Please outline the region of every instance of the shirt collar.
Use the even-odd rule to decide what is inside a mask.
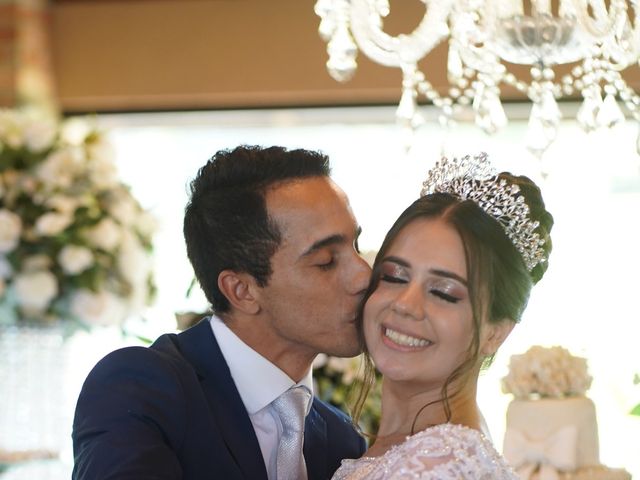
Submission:
[[[213,332],[228,366],[232,377],[247,411],[251,416],[268,405],[284,392],[296,384],[288,375],[245,343],[218,317],[211,315],[210,322]],[[310,368],[306,375],[297,385],[304,385],[313,397],[313,389],[312,372]],[[307,413],[310,411],[312,401],[307,404]]]

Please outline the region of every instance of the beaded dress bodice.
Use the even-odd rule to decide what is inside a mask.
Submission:
[[[461,425],[443,424],[426,429],[409,437],[402,443],[393,447],[379,457],[363,457],[359,459],[345,459],[331,480],[406,480],[410,479],[435,480],[518,480],[517,476],[501,455],[497,452],[490,441],[480,432]]]

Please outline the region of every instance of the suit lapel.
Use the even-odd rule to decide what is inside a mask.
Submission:
[[[201,379],[201,384],[214,417],[219,427],[222,436],[228,448],[244,478],[252,480],[257,479],[268,480],[260,447],[251,422],[211,328],[208,319],[204,319],[195,326],[178,335],[178,340],[183,354],[194,367]]]
[[[328,478],[327,471],[327,439],[326,422],[318,412],[315,407],[316,398],[305,421],[305,432],[303,449],[309,480],[324,480]]]

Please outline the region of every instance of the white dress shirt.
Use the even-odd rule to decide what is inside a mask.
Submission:
[[[287,374],[246,344],[227,327],[222,320],[215,316],[211,316],[210,321],[211,327],[230,371],[232,377],[252,423],[261,449],[269,480],[276,480],[277,451],[282,431],[282,426],[278,415],[271,403],[284,392],[296,384]],[[313,396],[312,377],[311,368],[308,373],[298,384],[307,387]],[[310,410],[312,401],[307,406],[307,415]]]

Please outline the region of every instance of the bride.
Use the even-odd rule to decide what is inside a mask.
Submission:
[[[477,381],[482,366],[487,364],[521,317],[532,287],[544,274],[551,249],[550,230],[554,219],[545,209],[539,188],[528,178],[492,173],[486,154],[451,160],[444,159],[430,172],[421,197],[404,211],[388,233],[375,260],[372,280],[359,319],[359,330],[365,345],[368,378],[373,378],[373,364],[383,374],[381,419],[375,442],[361,459],[343,461],[332,480],[379,479],[517,479],[516,475],[492,445],[476,400]],[[355,419],[367,393],[365,388],[356,406]]]

